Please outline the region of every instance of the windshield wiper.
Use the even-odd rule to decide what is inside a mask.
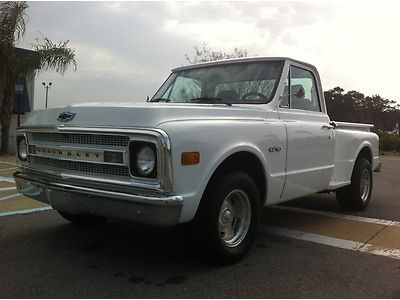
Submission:
[[[214,97],[197,97],[199,98],[194,98],[190,99],[190,101],[195,102],[209,104],[213,104],[215,103],[220,104],[224,104],[230,106],[232,106],[232,104],[223,100],[222,98]]]
[[[149,100],[149,102],[171,102],[171,100],[166,98],[156,98]]]

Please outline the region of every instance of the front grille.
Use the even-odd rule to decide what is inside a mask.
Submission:
[[[65,127],[61,130],[38,128],[26,129],[26,131],[21,129],[18,134],[27,136],[28,156],[27,162],[20,162],[21,166],[38,174],[45,173],[61,178],[65,176],[66,180],[74,175],[86,182],[104,182],[159,190],[164,192],[171,190],[172,178],[170,166],[170,161],[160,165],[158,163],[171,158],[169,154],[165,155],[166,146],[159,142],[161,133],[138,130],[120,131],[119,129],[113,134],[111,128],[107,130],[98,129],[98,131],[84,131],[79,128],[69,130]],[[152,178],[140,176],[132,173],[130,169],[130,143],[143,142],[154,143],[157,157],[156,176]]]
[[[98,151],[95,153],[102,153],[108,151],[127,151],[130,139],[128,135],[109,135],[102,133],[72,133],[50,132],[28,132],[28,144],[50,149],[54,151],[58,149],[66,151],[65,149],[75,149],[75,151],[83,153],[93,153],[93,151]],[[86,162],[82,161],[77,157],[44,157],[50,155],[42,155],[39,153],[33,153],[30,157],[30,166],[39,170],[47,170],[59,173],[63,172],[73,174],[108,178],[111,176],[127,180],[131,177],[128,165],[108,164],[103,161],[99,162]]]
[[[129,143],[129,137],[121,135],[110,135],[88,134],[62,133],[30,133],[28,136],[29,143],[41,142],[58,144],[77,145],[94,145],[110,147],[127,147]]]
[[[36,157],[31,157],[31,165],[37,168],[42,168],[51,171],[62,172],[69,171],[90,174],[106,175],[113,176],[126,177],[130,177],[129,171],[128,167],[124,166],[111,165],[107,165],[92,163],[71,161],[51,159],[52,158]]]

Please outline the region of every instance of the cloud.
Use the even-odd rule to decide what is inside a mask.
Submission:
[[[70,39],[70,45],[75,48],[78,60],[78,72],[70,72],[63,77],[52,72],[41,73],[37,80],[36,93],[36,108],[42,107],[44,102],[41,81],[53,81],[54,85],[50,93],[52,107],[83,101],[96,101],[100,99],[138,101],[153,93],[163,81],[173,67],[187,64],[184,54],[193,54],[193,46],[204,41],[217,50],[229,51],[235,47],[247,49],[249,53],[264,56],[288,56],[309,62],[317,66],[320,71],[325,89],[339,85],[347,89],[355,89],[367,94],[377,93],[384,97],[400,100],[397,91],[397,70],[400,64],[394,59],[400,51],[397,33],[400,23],[397,13],[399,6],[396,2],[322,1],[302,1],[190,2],[30,2],[28,30],[21,45],[28,48],[39,32],[55,41]]]

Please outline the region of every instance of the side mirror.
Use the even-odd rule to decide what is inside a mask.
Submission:
[[[280,101],[281,99],[280,107],[289,108],[289,96],[294,96],[297,98],[303,98],[305,95],[305,91],[302,85],[293,85],[291,89],[291,93],[290,94],[286,94],[280,95]]]
[[[293,96],[298,97],[296,98],[301,98],[305,96],[305,92],[303,87],[298,85],[294,85],[296,86],[292,86],[292,92],[289,94],[284,94],[280,96],[280,99],[282,99],[286,97]]]
[[[295,86],[292,88],[292,92],[291,95],[293,95],[298,98],[301,98],[305,96],[305,92],[303,87],[301,86]]]

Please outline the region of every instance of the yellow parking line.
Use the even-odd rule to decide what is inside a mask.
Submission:
[[[0,201],[4,201],[9,199],[16,198],[14,197],[21,195],[18,193],[14,193],[16,194],[7,195],[9,196],[4,196],[0,198]]]
[[[13,174],[16,170],[16,168],[11,168],[13,169],[1,170],[0,171],[0,176],[3,177],[13,177]]]
[[[322,212],[289,207],[280,206],[264,209],[262,213],[260,231],[288,237],[332,246],[357,251],[400,259],[400,226],[399,222],[389,220],[385,220]]]
[[[0,199],[1,199],[8,196],[13,195],[11,194],[16,194],[17,190],[16,192],[16,189],[12,189],[14,190],[0,190]]]
[[[45,207],[49,205],[26,197],[21,195],[18,196],[11,199],[0,201],[0,212],[7,212],[21,210],[43,207]]]
[[[290,211],[286,211],[281,209],[265,209],[262,214],[262,223],[273,226],[286,228],[321,235],[358,242],[366,242],[373,236],[385,227],[385,225],[379,224],[369,223],[333,217],[318,215],[310,213]]]
[[[391,226],[389,225],[377,235],[371,239],[368,243],[375,246],[379,247],[400,249],[400,227],[396,226]]]
[[[11,187],[15,186],[15,183],[12,182],[0,181],[0,188],[5,187]]]

